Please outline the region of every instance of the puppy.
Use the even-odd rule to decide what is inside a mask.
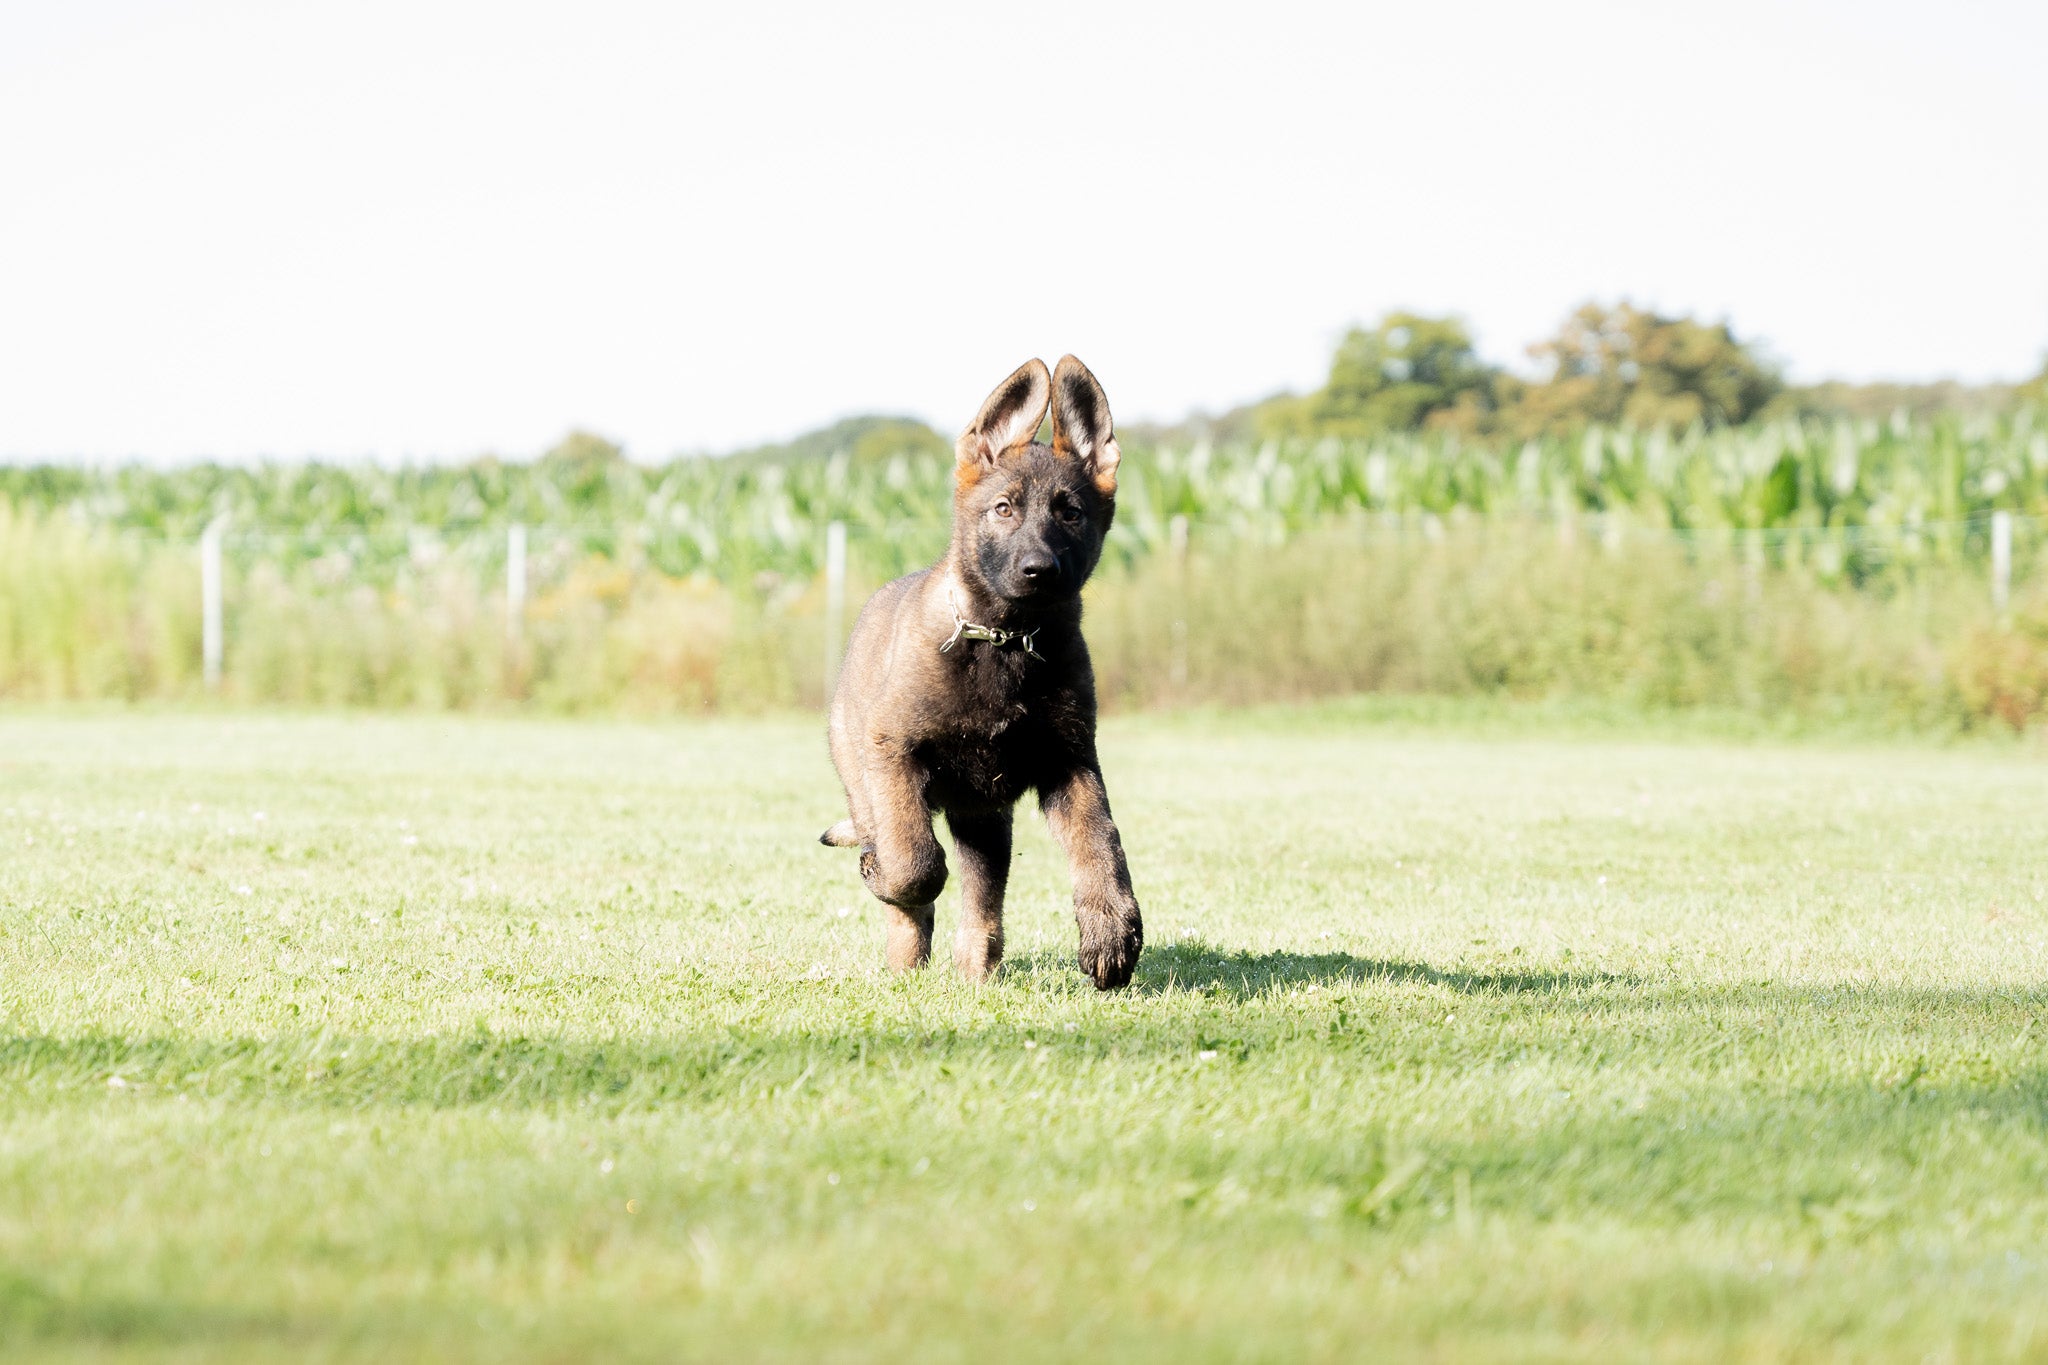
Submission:
[[[1016,801],[1032,791],[1070,862],[1082,970],[1104,991],[1127,985],[1142,949],[1142,921],[1095,750],[1097,706],[1092,669],[1081,631],[1080,590],[1097,564],[1114,512],[1120,454],[1105,393],[1083,363],[1067,355],[1052,374],[1034,358],[996,387],[957,442],[951,541],[941,562],[883,586],[867,603],[854,627],[831,706],[827,733],[851,814],[821,836],[826,845],[860,848],[860,875],[885,908],[888,964],[902,972],[929,962],[935,901],[947,879],[947,862],[933,831],[933,815],[944,812],[962,877],[963,907],[954,954],[957,967],[973,980],[989,977],[1003,958],[1002,915]],[[1052,444],[1034,440],[1050,404]]]

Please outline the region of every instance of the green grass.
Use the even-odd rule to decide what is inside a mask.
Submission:
[[[1547,739],[1540,725],[1330,708],[1117,720],[1103,748],[1151,939],[1135,988],[1100,998],[1077,975],[1061,866],[1035,821],[1020,831],[1008,973],[993,987],[880,975],[879,918],[847,856],[811,842],[839,810],[817,723],[790,719],[645,726],[453,719],[48,712],[0,716],[0,1350],[8,1359],[1305,1360],[2048,1358],[2048,768],[2038,749],[1601,733]]]

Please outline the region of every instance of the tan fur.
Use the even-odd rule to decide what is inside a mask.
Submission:
[[[977,416],[956,441],[956,489],[971,488],[1006,450],[1031,439],[1045,416],[1051,393],[1051,379],[1043,362],[1035,358],[1021,366],[989,395]]]
[[[1093,375],[1071,355],[1050,375],[1041,361],[1029,361],[996,387],[957,442],[953,540],[939,564],[886,585],[866,604],[854,629],[832,704],[827,732],[851,815],[821,836],[828,845],[859,847],[862,878],[884,906],[888,964],[899,971],[924,965],[930,953],[933,902],[947,879],[947,862],[933,831],[934,814],[945,813],[962,873],[963,904],[954,962],[969,978],[983,979],[999,966],[1014,802],[1033,790],[1070,862],[1083,968],[1102,990],[1126,984],[1142,949],[1142,924],[1096,755],[1094,681],[1081,634],[1079,593],[1113,519],[1118,453],[1107,401]],[[964,640],[941,652],[960,620],[1031,635],[1036,658],[1018,645]],[[1049,448],[1031,440],[1050,407],[1055,438]]]
[[[1090,410],[1098,410],[1106,420],[1108,408],[1106,397],[1090,372],[1071,354],[1062,358],[1055,373],[1054,390],[1058,397],[1053,408],[1053,450],[1058,454],[1090,463],[1094,484],[1104,497],[1114,499],[1117,487],[1117,469],[1122,455],[1113,435],[1096,436],[1091,428]]]

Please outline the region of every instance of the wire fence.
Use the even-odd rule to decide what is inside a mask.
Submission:
[[[1846,556],[1867,555],[1890,562],[1989,562],[2000,524],[2019,546],[2038,536],[2048,517],[1991,509],[1951,518],[1869,523],[1694,527],[1659,525],[1627,513],[1533,509],[1495,514],[1457,508],[1444,513],[1352,510],[1327,514],[1305,526],[1283,516],[1245,513],[1119,518],[1104,552],[1109,560],[1133,561],[1193,542],[1277,545],[1304,535],[1342,535],[1364,540],[1424,540],[1485,533],[1491,528],[1549,526],[1565,541],[1577,539],[1615,549],[1626,544],[1669,543],[1708,548],[1759,547],[1772,553],[1832,546]],[[767,536],[754,527],[722,541],[695,566],[674,568],[676,546],[706,550],[706,536],[653,522],[549,520],[446,529],[420,525],[383,528],[267,526],[218,518],[224,550],[239,561],[267,560],[289,566],[322,562],[344,563],[365,574],[446,560],[501,564],[508,536],[522,528],[532,545],[607,558],[635,558],[647,567],[679,577],[698,572],[723,580],[763,566],[797,574],[822,572],[830,529],[835,524],[881,567],[918,568],[933,561],[948,543],[951,522],[933,519],[858,520],[835,518],[794,522]],[[193,538],[144,529],[109,527],[104,532],[141,546],[191,544]]]
[[[1996,511],[1888,525],[1673,528],[1618,514],[1340,513],[1289,526],[1244,515],[1157,517],[1123,508],[1088,594],[1089,643],[1103,695],[1126,705],[1259,701],[1375,690],[1649,698],[1660,704],[1878,704],[1962,718],[2048,714],[2048,517]],[[76,514],[13,516],[0,504],[0,698],[177,699],[212,691],[231,701],[426,707],[523,705],[562,710],[819,705],[829,693],[854,614],[874,587],[944,554],[950,527],[932,518],[794,518],[770,539],[743,535],[695,565],[659,525],[587,518],[377,530],[269,525],[217,517],[184,535],[110,527]]]
[[[1931,570],[1981,572],[1991,606],[2002,613],[2011,601],[2015,584],[2048,566],[2048,520],[1995,510],[1962,518],[1890,526],[1791,526],[1764,528],[1670,528],[1600,513],[1503,518],[1408,513],[1334,517],[1311,533],[1230,519],[1167,518],[1153,535],[1112,534],[1126,564],[1160,553],[1184,564],[1190,556],[1246,551],[1314,533],[1338,544],[1430,544],[1539,530],[1565,548],[1620,560],[1631,547],[1677,547],[1689,556],[1717,556],[1756,569],[1790,570],[1852,590],[1897,581]],[[207,687],[221,684],[229,581],[267,572],[299,592],[400,591],[423,575],[457,573],[501,585],[508,643],[517,644],[535,596],[560,584],[576,567],[602,563],[623,576],[671,573],[659,527],[612,523],[520,524],[443,535],[426,528],[342,532],[236,525],[217,518],[199,538],[203,668]],[[724,585],[754,595],[770,611],[818,593],[822,596],[821,674],[829,694],[846,637],[849,595],[856,580],[868,586],[933,562],[945,551],[951,526],[932,520],[860,524],[833,520],[778,541],[751,574],[723,574]],[[146,532],[124,532],[123,536],[163,547],[174,542]]]

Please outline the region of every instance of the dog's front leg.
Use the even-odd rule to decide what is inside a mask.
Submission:
[[[1143,945],[1142,923],[1119,834],[1113,822],[1101,773],[1092,763],[1077,767],[1063,778],[1040,789],[1040,801],[1051,829],[1068,854],[1080,940],[1079,963],[1100,990],[1116,989],[1128,984]]]
[[[871,746],[865,776],[873,822],[872,845],[862,849],[859,869],[869,889],[885,906],[888,966],[897,972],[923,967],[930,957],[935,901],[946,881],[946,861],[932,830],[932,815],[923,794],[923,774],[907,751],[882,741]]]

